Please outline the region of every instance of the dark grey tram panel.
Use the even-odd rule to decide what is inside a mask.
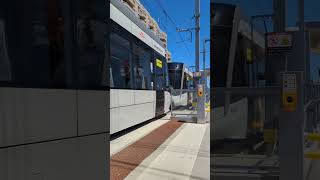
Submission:
[[[66,180],[75,179],[79,180],[102,179],[106,179],[108,175],[107,163],[108,143],[106,134],[97,135],[47,142],[21,146],[4,149],[0,149],[0,180],[41,180],[45,179],[52,180],[58,179],[61,180]]]
[[[90,61],[91,65],[86,63],[87,54],[91,55],[91,60],[101,60],[100,55],[105,54],[105,50],[101,48],[97,37],[103,37],[108,29],[109,2],[104,0],[45,0],[41,1],[31,0],[13,0],[0,2],[0,27],[2,22],[5,28],[0,29],[0,40],[6,40],[7,49],[0,48],[0,61],[3,61],[2,50],[8,51],[8,59],[11,64],[12,79],[7,78],[7,82],[0,78],[0,180],[71,180],[108,179],[109,135],[109,92],[105,86],[97,88],[92,86],[92,80],[96,78],[95,67],[101,64]],[[94,18],[94,28],[92,32],[96,50],[94,55],[85,49],[85,41],[77,36],[76,30],[83,30],[83,22],[84,16]],[[62,45],[58,43],[52,48],[52,37],[57,38],[63,38]],[[55,21],[61,22],[56,25],[63,27],[63,32],[55,32]],[[84,3],[89,3],[90,7],[83,9]],[[50,56],[52,52],[61,56]],[[64,73],[58,74],[59,67]],[[63,66],[55,66],[61,61]],[[62,49],[56,50],[57,45]],[[87,15],[86,11],[91,11]]]

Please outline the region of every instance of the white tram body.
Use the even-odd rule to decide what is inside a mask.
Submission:
[[[110,4],[111,34],[110,52],[111,56],[110,77],[110,127],[110,133],[113,134],[133,126],[162,115],[169,111],[170,103],[170,94],[167,90],[168,84],[166,54],[165,48],[161,44],[160,39],[149,30],[144,25],[124,4],[116,0],[112,0]]]

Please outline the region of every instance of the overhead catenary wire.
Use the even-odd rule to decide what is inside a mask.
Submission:
[[[169,21],[176,31],[177,28],[178,30],[178,27],[174,20],[173,19],[169,14],[162,4],[159,0],[155,0],[156,4],[159,8]],[[189,57],[191,58],[191,56],[190,51],[183,38],[180,32],[177,32],[179,37],[182,42]]]

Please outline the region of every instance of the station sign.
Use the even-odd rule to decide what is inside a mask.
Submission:
[[[293,42],[293,37],[292,33],[288,32],[283,32],[279,33],[274,32],[270,33],[266,33],[266,44],[268,52],[269,53],[278,53],[289,52],[292,50]]]
[[[297,85],[296,74],[292,74],[286,73],[287,74],[283,74],[282,91],[282,107],[284,111],[291,112],[296,110],[297,106]]]

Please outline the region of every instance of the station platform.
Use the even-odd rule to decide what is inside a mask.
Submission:
[[[141,127],[119,137],[110,142],[110,179],[117,180],[123,179],[130,180],[143,180],[147,179],[158,180],[168,179],[183,180],[191,179],[194,180],[203,180],[210,179],[210,123],[200,124],[192,123],[180,121],[179,120],[168,115],[160,119],[155,120]],[[210,119],[209,114],[206,118]]]

